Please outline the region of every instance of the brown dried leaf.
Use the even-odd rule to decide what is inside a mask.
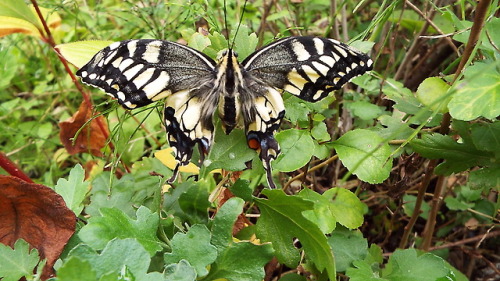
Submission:
[[[39,184],[28,183],[15,177],[10,176],[0,175],[0,243],[13,247],[14,243],[21,238],[28,242],[33,247],[38,249],[41,257],[47,259],[47,263],[44,269],[43,274],[44,279],[53,274],[53,266],[60,255],[69,239],[73,234],[75,230],[76,218],[74,214],[66,205],[62,197],[50,188]]]
[[[86,102],[82,102],[78,111],[68,120],[59,123],[60,130],[60,140],[70,154],[75,154],[84,152],[88,152],[98,157],[102,156],[101,150],[106,144],[107,138],[109,135],[107,124],[102,116],[97,117],[90,122],[90,125],[85,123],[92,118],[92,111]],[[72,140],[78,132],[76,140]]]

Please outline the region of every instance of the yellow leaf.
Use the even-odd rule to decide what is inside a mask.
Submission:
[[[158,159],[165,165],[170,169],[174,169],[177,163],[173,154],[172,155],[173,150],[170,146],[169,148],[158,151],[154,154],[157,159]],[[179,169],[180,172],[185,172],[195,174],[199,174],[199,167],[197,166],[193,163],[190,163],[186,166],[180,166]]]
[[[64,58],[69,62],[79,68],[80,68],[90,61],[94,55],[102,49],[108,46],[114,42],[112,41],[80,41],[72,43],[60,44],[56,46],[56,47]]]
[[[42,37],[38,28],[32,23],[18,16],[12,16],[0,15],[0,37],[1,37],[15,33],[23,33],[29,35],[38,37]],[[42,15],[46,21],[49,28],[52,31],[60,27],[61,23],[61,19],[58,13],[52,12],[48,9],[40,7],[40,11]],[[41,28],[42,25],[40,19],[36,16],[36,21]],[[30,6],[31,12],[36,15],[36,12],[32,6]]]

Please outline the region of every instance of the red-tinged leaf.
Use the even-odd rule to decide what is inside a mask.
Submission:
[[[13,247],[16,241],[21,238],[28,242],[33,247],[39,250],[41,258],[47,258],[47,263],[43,273],[44,279],[48,278],[53,272],[53,266],[60,255],[69,239],[73,234],[75,230],[76,218],[73,212],[67,208],[62,197],[50,188],[39,184],[28,183],[15,177],[0,175],[0,243]]]
[[[102,156],[101,150],[106,144],[107,138],[109,135],[107,124],[102,116],[92,119],[89,124],[85,124],[92,118],[92,109],[83,101],[78,111],[68,120],[58,123],[61,129],[60,134],[60,140],[70,154],[75,154],[84,152],[88,152],[98,157]]]

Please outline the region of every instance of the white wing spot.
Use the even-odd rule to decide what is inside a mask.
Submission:
[[[329,68],[323,64],[315,61],[311,63],[313,64],[312,65],[318,70],[321,75],[326,76],[329,70]]]
[[[339,84],[337,83],[339,82],[341,78],[339,77],[335,77],[333,80],[335,84]]]
[[[360,61],[360,66],[364,67],[365,66],[365,62],[364,61]]]
[[[322,62],[326,63],[329,67],[333,67],[336,61],[333,57],[324,55],[319,58]]]
[[[115,42],[110,45],[109,46],[110,50],[113,50],[117,48],[121,45],[121,42]]]
[[[118,84],[113,84],[111,87],[117,90],[121,89],[120,88]]]
[[[137,41],[131,41],[127,43],[127,46],[129,53],[130,56],[135,56],[136,49],[137,45]]]
[[[340,56],[338,55],[334,52],[332,52],[333,57],[335,61],[339,61],[340,60]]]
[[[97,78],[97,74],[95,73],[91,73],[88,77],[89,79],[93,80]]]
[[[359,66],[357,64],[353,62],[351,65],[351,69],[354,69]]]
[[[116,94],[117,98],[121,101],[124,101],[126,98],[124,93],[120,91],[119,90]]]
[[[317,81],[317,80],[320,76],[313,68],[308,65],[303,65],[305,66],[302,66],[303,71],[304,71],[310,80],[313,83]]]
[[[344,72],[338,72],[338,75],[341,77],[345,76],[347,74]]]
[[[294,95],[299,96],[300,96],[300,94],[301,90],[291,85],[287,84],[284,88],[284,90],[288,91],[289,92]]]
[[[112,64],[115,68],[119,68],[120,64],[123,60],[123,57],[119,57],[113,61]]]
[[[171,95],[171,91],[169,90],[165,90],[161,92],[152,98],[151,100],[155,101],[158,100],[162,99],[170,95]]]
[[[350,67],[346,67],[345,71],[348,73],[351,72],[352,69]]]
[[[146,50],[143,55],[142,58],[148,62],[151,63],[158,63],[160,58],[159,57],[160,53],[159,50],[161,46],[161,41],[153,41],[146,46]]]
[[[113,81],[113,79],[110,79],[106,80],[106,82],[108,85],[112,85],[111,84]],[[104,76],[103,75],[103,77],[104,77]]]
[[[313,38],[314,45],[318,54],[321,55],[324,53],[324,42],[319,38]]]
[[[130,58],[126,58],[128,59],[123,60],[119,66],[120,67],[118,67],[120,71],[124,71],[127,68],[134,63],[134,60]]]
[[[144,71],[133,80],[133,82],[135,85],[137,89],[141,89],[149,80],[154,74],[155,68],[148,68]]]
[[[374,62],[370,59],[369,61],[368,59],[367,66],[370,67],[373,63]]]
[[[346,51],[342,48],[338,46],[335,46],[335,48],[337,51],[338,52],[344,57],[347,57],[348,55]]]
[[[293,88],[298,88],[298,92],[300,93],[300,91],[304,86],[307,81],[299,74],[295,68],[294,68],[288,73],[287,78],[289,82],[289,83],[294,84],[290,86]],[[294,94],[296,94],[290,90],[286,88],[284,89],[286,90]]]
[[[103,63],[104,64],[106,65],[110,63],[110,61],[114,58],[117,53],[117,52],[118,51],[114,50],[105,57]]]
[[[158,94],[164,89],[166,85],[168,85],[170,78],[167,72],[163,71],[162,71],[158,78],[144,86],[143,90],[146,94],[147,97],[152,100]]]
[[[82,71],[80,75],[81,75],[82,79],[83,78],[87,77],[88,73],[87,71]]]
[[[132,78],[136,76],[140,71],[143,67],[143,65],[139,64],[137,64],[123,73],[123,74],[128,80],[132,80]]]
[[[338,41],[334,39],[329,39],[330,41],[337,45],[341,45],[342,44]]]
[[[294,52],[297,57],[297,60],[300,61],[304,61],[309,59],[311,55],[309,53],[305,48],[305,46],[301,43],[300,42],[295,40],[295,41],[292,42],[292,47]]]
[[[325,91],[320,90],[316,92],[313,97],[313,100],[319,100],[322,96],[324,92]]]

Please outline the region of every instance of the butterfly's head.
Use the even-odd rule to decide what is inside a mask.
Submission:
[[[234,50],[230,49],[224,49],[220,51],[217,56],[217,60],[219,64],[223,63],[225,61],[237,60],[238,54]]]

